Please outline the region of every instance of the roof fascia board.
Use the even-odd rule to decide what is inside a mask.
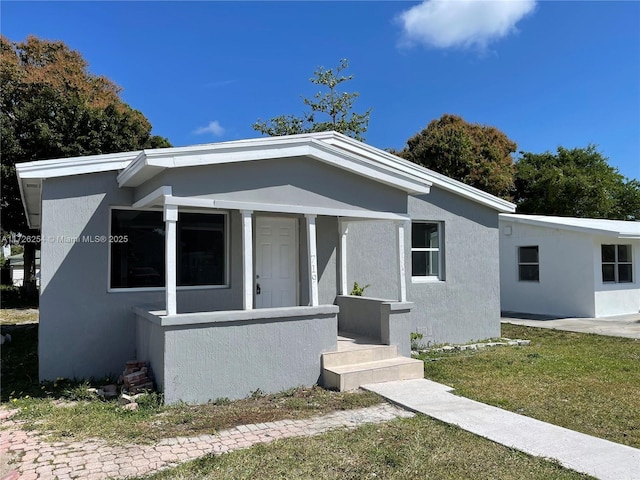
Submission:
[[[409,219],[408,215],[390,212],[335,208],[317,207],[297,205],[233,201],[188,197],[184,197],[164,196],[165,204],[185,207],[200,208],[209,208],[229,210],[237,210],[267,212],[278,213],[301,214],[308,214],[365,219],[388,220],[400,220],[405,221]]]
[[[114,170],[120,170],[126,168],[139,154],[139,152],[126,152],[124,153],[97,155],[86,157],[76,157],[60,159],[35,161],[16,164],[16,170],[19,178],[50,178],[89,173],[96,173]]]
[[[555,229],[571,231],[582,233],[589,233],[618,238],[630,238],[628,239],[640,238],[638,234],[630,232],[620,232],[618,229],[614,230],[563,224],[536,219],[518,217],[514,217],[509,215],[500,215],[500,220],[510,221],[510,222]]]
[[[282,142],[266,145],[258,149],[255,145],[247,145],[243,142],[234,143],[232,144],[223,143],[205,146],[189,147],[182,149],[158,149],[151,151],[143,151],[140,156],[118,175],[118,182],[120,187],[135,187],[140,185],[167,168],[200,166],[268,159],[278,157],[304,156],[308,150],[305,144],[285,150]]]
[[[515,204],[450,178],[385,151],[358,141],[347,136],[334,132],[323,132],[323,135],[318,134],[318,138],[330,144],[362,154],[366,152],[370,155],[374,155],[385,159],[395,168],[407,173],[411,173],[432,183],[439,187],[495,209],[501,212],[510,213],[515,212]]]
[[[401,188],[409,193],[418,194],[429,194],[432,183],[405,173],[400,175],[394,170],[386,165],[378,163],[376,158],[373,162],[361,160],[366,157],[358,156],[326,144],[315,141],[314,145],[316,149],[310,152],[310,156],[320,161],[334,165],[344,169],[397,188]],[[351,165],[336,161],[336,158],[347,158],[351,163]]]
[[[412,193],[429,193],[430,183],[410,175],[404,172],[400,174],[387,165],[378,166],[375,158],[371,161],[365,161],[359,156],[306,136],[291,139],[275,137],[276,141],[260,144],[256,142],[242,142],[230,144],[221,144],[209,146],[187,147],[179,152],[173,149],[145,151],[118,176],[118,182],[121,187],[132,187],[139,186],[166,168],[199,166],[242,162],[278,158],[288,158],[306,156],[355,173]]]
[[[140,208],[147,208],[155,205],[159,203],[164,197],[172,195],[172,186],[161,186],[142,198],[136,201],[132,205],[132,207],[137,209]]]
[[[36,229],[40,226],[33,223],[31,218],[32,214],[30,214],[27,203],[25,192],[23,185],[22,178],[21,180],[19,173],[17,176],[20,195],[27,222],[28,227],[31,229]],[[41,193],[42,187],[42,182],[43,181],[39,180],[40,185],[39,189]]]
[[[85,157],[76,157],[28,162],[16,164],[16,173],[22,202],[29,228],[34,229],[40,228],[41,224],[40,214],[29,211],[27,197],[31,198],[32,194],[22,185],[28,180],[31,182],[38,181],[40,185],[38,195],[38,204],[41,205],[42,185],[42,180],[46,178],[54,178],[80,174],[97,173],[124,169],[139,152],[125,152],[121,153],[96,155]]]

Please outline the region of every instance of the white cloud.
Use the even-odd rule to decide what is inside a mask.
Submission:
[[[418,43],[437,48],[463,47],[462,48],[476,47],[483,49],[490,43],[503,37],[514,31],[516,23],[535,9],[536,0],[425,0],[421,3],[401,13],[398,18],[403,30],[403,44],[408,46]]]
[[[198,128],[194,132],[194,134],[198,135],[207,133],[211,133],[215,136],[221,136],[225,133],[225,129],[220,125],[220,123],[216,120],[209,122],[208,126]]]

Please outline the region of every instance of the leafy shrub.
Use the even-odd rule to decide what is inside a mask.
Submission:
[[[421,333],[415,332],[411,332],[410,336],[411,344],[411,350],[417,351],[418,350],[424,350],[427,346],[421,341],[423,338],[423,334]]]
[[[74,401],[89,400],[93,400],[97,398],[95,394],[88,390],[92,387],[88,381],[83,381],[83,382],[73,385],[63,391],[62,397],[68,400]]]
[[[39,298],[37,290],[34,292],[30,292],[26,289],[22,287],[10,285],[0,285],[1,308],[38,308]]]
[[[356,282],[355,281],[351,292],[350,295],[355,296],[363,296],[365,289],[369,287],[371,285],[369,284],[368,284],[364,286],[361,286]]]

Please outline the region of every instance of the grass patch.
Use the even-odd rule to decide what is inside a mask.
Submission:
[[[0,325],[11,325],[27,323],[33,323],[38,322],[39,316],[39,310],[36,308],[15,308],[11,309],[3,308],[0,311]]]
[[[293,438],[217,456],[210,455],[145,478],[153,480],[230,479],[274,479],[296,478],[351,479],[382,478],[405,479],[464,478],[501,480],[505,479],[584,479],[589,477],[565,469],[555,463],[529,456],[453,427],[420,415],[410,419],[401,419],[379,425],[365,425],[350,431],[338,430],[314,437]]]
[[[640,410],[640,340],[566,332],[504,324],[501,329],[504,337],[532,340],[529,347],[510,347],[446,353],[442,352],[420,355],[425,361],[425,377],[452,386],[457,394],[574,430],[638,448],[640,444],[640,422],[637,415]]]
[[[120,408],[115,401],[85,400],[73,401],[50,398],[23,398],[12,400],[10,405],[21,410],[14,418],[25,421],[23,428],[28,430],[35,429],[49,435],[51,440],[77,440],[89,438],[100,438],[116,443],[153,443],[163,438],[209,434],[238,425],[266,422],[285,419],[301,419],[334,411],[369,406],[381,403],[381,398],[374,394],[363,392],[331,392],[318,387],[306,388],[299,387],[283,393],[253,397],[231,402],[226,400],[199,405],[180,404],[171,406],[163,406],[160,399],[152,395],[139,402],[140,407],[136,412]],[[71,392],[77,392],[77,385]]]
[[[37,345],[38,324],[1,326],[2,333],[11,333],[13,341],[2,346],[1,357],[2,402],[21,411],[14,418],[25,421],[23,429],[36,429],[55,439],[73,440],[96,437],[115,442],[151,442],[168,437],[207,434],[238,425],[288,419],[306,418],[338,410],[365,407],[380,403],[380,397],[369,392],[343,393],[328,391],[321,388],[297,388],[274,395],[265,395],[257,390],[250,398],[232,402],[227,399],[222,399],[203,405],[180,404],[171,406],[162,406],[160,397],[151,395],[139,402],[140,408],[136,411],[129,411],[118,407],[115,401],[101,401],[87,391],[88,387],[99,387],[113,379],[80,381],[63,379],[38,384]]]
[[[25,325],[0,325],[0,333],[11,335],[12,341],[4,344],[0,347],[1,361],[0,367],[1,371],[0,399],[3,403],[16,396],[40,396],[40,389],[38,385],[38,367],[37,346],[38,324],[27,324]]]

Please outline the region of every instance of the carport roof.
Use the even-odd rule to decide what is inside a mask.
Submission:
[[[636,221],[611,220],[605,219],[583,218],[551,216],[513,214],[500,214],[500,220],[511,221],[517,223],[553,228],[612,236],[623,239],[640,239],[640,222]]]

